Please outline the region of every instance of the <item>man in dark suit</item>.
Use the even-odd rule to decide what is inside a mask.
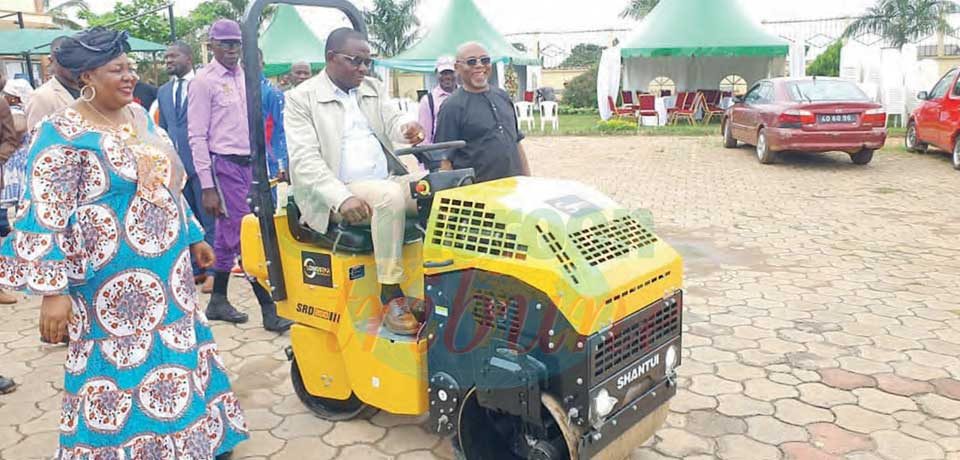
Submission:
[[[182,161],[188,178],[184,192],[189,205],[205,230],[205,240],[212,245],[214,240],[215,221],[203,208],[201,199],[202,189],[195,168],[191,149],[188,138],[187,99],[187,91],[190,80],[194,78],[192,48],[184,42],[179,41],[169,46],[165,54],[166,71],[172,77],[170,81],[161,86],[157,93],[157,122],[169,135]],[[195,264],[195,276],[204,279],[202,291],[209,292],[212,288],[213,277],[201,272]]]

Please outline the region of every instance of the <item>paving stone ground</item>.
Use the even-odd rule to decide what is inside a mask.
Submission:
[[[628,207],[651,210],[658,233],[684,254],[686,266],[683,366],[667,426],[631,456],[637,460],[686,459],[817,459],[884,460],[960,459],[960,174],[952,171],[946,154],[910,155],[894,149],[879,153],[868,167],[856,167],[842,154],[784,155],[776,165],[760,166],[749,149],[724,150],[716,138],[538,138],[525,141],[536,175],[577,179],[595,186]],[[283,349],[290,340],[258,329],[259,317],[250,288],[235,281],[231,295],[251,313],[251,323],[241,326],[217,325],[214,330],[252,429],[252,440],[239,446],[235,459],[451,459],[448,443],[428,433],[422,418],[378,414],[369,419],[332,423],[312,417],[293,393]],[[16,393],[0,396],[0,460],[43,459],[55,446],[64,349],[37,344],[37,299],[28,299],[4,311],[0,325],[0,374],[14,377],[22,386]]]

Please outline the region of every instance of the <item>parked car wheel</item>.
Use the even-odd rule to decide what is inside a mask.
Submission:
[[[774,152],[770,151],[766,136],[765,130],[761,129],[759,132],[756,147],[756,153],[759,161],[763,164],[770,164],[774,162],[775,156]]]
[[[910,121],[908,125],[905,140],[905,146],[908,151],[918,153],[925,153],[928,147],[927,144],[920,142],[917,136],[917,131],[915,121]]]
[[[724,139],[723,146],[726,148],[738,148],[738,140],[733,136],[732,131],[729,120],[725,120],[724,123],[723,133]]]
[[[864,149],[850,155],[852,162],[857,165],[865,165],[871,162],[872,158],[873,158],[874,150],[868,149]]]
[[[960,134],[955,141],[953,150],[952,155],[952,160],[953,166],[955,170],[960,170]]]

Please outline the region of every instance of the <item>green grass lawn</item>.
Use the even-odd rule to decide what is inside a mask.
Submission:
[[[696,125],[692,126],[682,121],[676,125],[670,125],[661,127],[645,126],[640,128],[639,132],[635,129],[617,132],[602,132],[597,125],[601,121],[598,115],[593,114],[579,115],[560,115],[560,130],[555,134],[548,125],[544,131],[540,131],[540,117],[536,116],[533,130],[527,130],[525,124],[521,127],[528,136],[550,136],[554,135],[569,136],[602,136],[611,135],[628,136],[632,135],[649,136],[720,136],[720,130],[719,121],[716,117],[711,125]],[[897,127],[889,127],[888,132],[889,137],[903,137],[906,129]]]
[[[708,126],[699,125],[693,126],[683,123],[673,126],[656,127],[650,126],[641,127],[639,134],[636,129],[619,132],[601,132],[597,125],[601,121],[598,115],[588,114],[586,115],[560,115],[560,129],[557,133],[553,132],[550,126],[546,126],[545,131],[540,132],[540,117],[536,116],[533,130],[527,130],[525,125],[520,126],[526,135],[533,136],[548,136],[553,135],[576,136],[619,135],[675,136],[699,136],[720,135],[719,123],[713,123]]]

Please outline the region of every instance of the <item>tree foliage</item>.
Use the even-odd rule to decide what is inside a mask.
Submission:
[[[577,45],[571,50],[571,54],[560,64],[560,67],[589,67],[599,63],[601,57],[602,49],[599,45],[586,43],[582,43]]]
[[[170,32],[169,21],[165,8],[154,13],[130,21],[122,22],[110,27],[119,30],[124,30],[134,37],[159,43],[169,43]],[[132,17],[163,6],[167,4],[167,0],[134,0],[127,2],[117,2],[112,11],[102,14],[96,14],[88,10],[79,14],[80,18],[86,21],[89,27],[108,25],[125,18]]]
[[[868,9],[867,13],[850,24],[843,34],[845,38],[853,37],[866,33],[874,34],[882,38],[891,46],[900,49],[906,44],[913,42],[935,33],[952,34],[954,29],[947,20],[947,15],[960,12],[960,7],[954,0],[879,0],[876,4]]]
[[[625,18],[629,18],[637,20],[642,20],[647,15],[659,4],[659,0],[630,0],[629,5],[620,13],[620,17]]]
[[[370,43],[381,57],[389,58],[395,56],[410,47],[417,40],[416,29],[421,23],[414,13],[420,0],[374,0],[373,9],[364,9],[364,15],[370,34]]]
[[[835,77],[839,76],[840,64],[840,58],[842,46],[842,41],[837,41],[831,45],[822,53],[807,67],[806,72],[808,76],[826,76]]]
[[[43,9],[51,18],[54,24],[62,28],[71,29],[82,29],[81,25],[71,18],[70,13],[75,12],[78,14],[90,11],[88,3],[84,0],[66,0],[57,4],[56,6],[51,6],[52,0],[43,0]]]
[[[563,103],[570,106],[584,108],[593,108],[597,107],[597,78],[598,66],[594,65],[593,67],[568,82],[563,92]]]

